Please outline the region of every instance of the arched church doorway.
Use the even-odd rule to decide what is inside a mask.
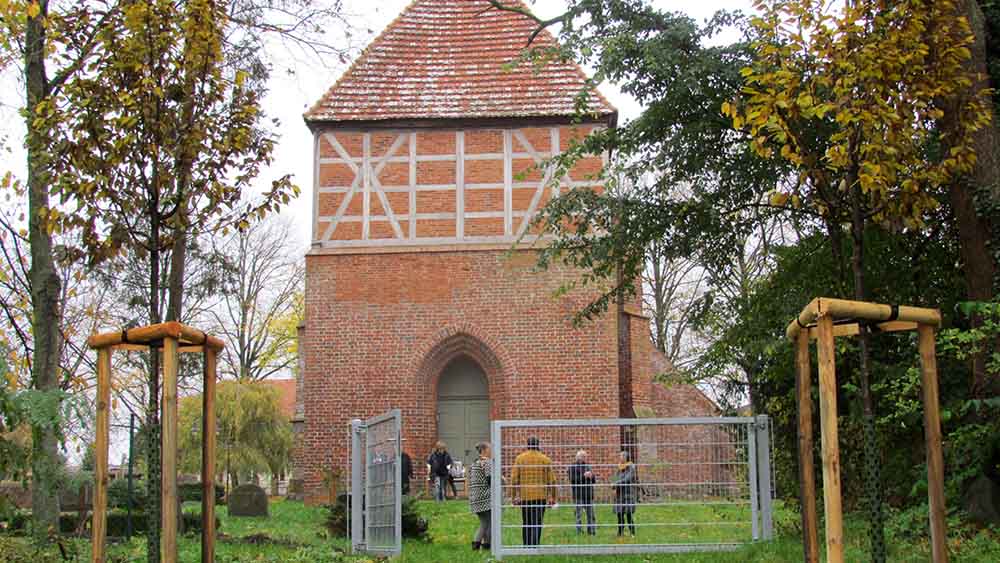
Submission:
[[[466,356],[459,356],[447,364],[440,377],[437,390],[437,405],[438,439],[446,443],[454,460],[461,460],[467,468],[476,458],[475,443],[482,441],[488,441],[490,433],[490,412],[488,383],[485,373],[478,363]]]

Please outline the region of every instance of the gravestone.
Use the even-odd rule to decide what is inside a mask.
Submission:
[[[293,479],[295,478],[289,480],[286,498],[287,500],[304,501],[304,479]]]
[[[234,516],[268,516],[268,498],[265,492],[261,487],[251,484],[245,484],[237,487],[230,493],[228,501],[228,507],[229,515]]]
[[[982,525],[995,525],[1000,524],[1000,485],[984,475],[980,475],[969,487],[963,496],[962,506],[968,514],[971,520]]]

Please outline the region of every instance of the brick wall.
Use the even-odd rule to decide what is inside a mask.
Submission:
[[[492,418],[615,417],[618,413],[616,326],[614,315],[574,328],[571,317],[591,295],[576,291],[557,298],[553,295],[562,284],[577,278],[578,272],[558,268],[541,274],[534,271],[535,251],[471,250],[467,251],[307,255],[306,335],[303,347],[306,426],[297,462],[308,493],[318,491],[324,469],[346,465],[348,420],[367,417],[396,407],[403,411],[405,447],[415,459],[418,472],[436,437],[436,381],[446,363],[464,353],[478,362],[488,377]]]

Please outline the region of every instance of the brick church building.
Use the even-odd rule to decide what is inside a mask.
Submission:
[[[522,15],[490,9],[486,0],[415,0],[376,38],[345,73],[304,116],[314,138],[314,190],[311,249],[306,257],[305,322],[300,334],[301,368],[298,382],[295,475],[303,481],[306,499],[319,502],[325,474],[346,465],[349,421],[400,408],[403,414],[404,448],[415,458],[418,474],[423,472],[422,460],[438,439],[444,440],[455,457],[470,461],[477,441],[488,440],[490,419],[581,418],[716,414],[714,406],[696,388],[653,383],[658,361],[638,299],[579,327],[570,318],[594,295],[583,288],[556,296],[557,290],[582,273],[562,266],[536,272],[537,245],[547,242],[531,229],[531,218],[551,197],[566,189],[601,189],[594,183],[605,162],[604,155],[585,158],[555,187],[542,164],[594,128],[615,127],[617,112],[596,90],[591,92],[591,114],[581,122],[573,120],[576,96],[587,86],[584,72],[572,62],[513,65],[535,27]],[[534,44],[553,45],[556,39],[543,30]]]

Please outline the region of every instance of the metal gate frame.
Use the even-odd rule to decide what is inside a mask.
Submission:
[[[400,555],[402,546],[402,495],[400,474],[401,458],[401,413],[398,408],[365,420],[356,419],[351,421],[351,473],[350,530],[352,552],[386,556]],[[384,509],[392,508],[393,543],[389,544],[378,544],[379,534],[374,531],[388,527],[384,522]],[[381,451],[375,451],[387,445],[393,446],[390,460],[380,459]],[[374,444],[370,438],[388,425],[388,438],[376,438]],[[390,494],[386,495],[386,488],[390,489]]]
[[[769,416],[759,415],[755,417],[717,417],[538,420],[493,421],[491,425],[492,459],[491,488],[491,544],[493,556],[500,561],[504,556],[525,555],[599,555],[653,553],[678,553],[734,550],[746,544],[740,543],[696,544],[660,544],[576,545],[525,547],[503,546],[502,524],[503,504],[502,474],[503,428],[527,428],[588,426],[592,427],[607,426],[681,425],[726,425],[741,424],[747,426],[748,467],[748,483],[751,511],[751,532],[753,541],[773,539],[773,478],[771,458],[771,426]]]

